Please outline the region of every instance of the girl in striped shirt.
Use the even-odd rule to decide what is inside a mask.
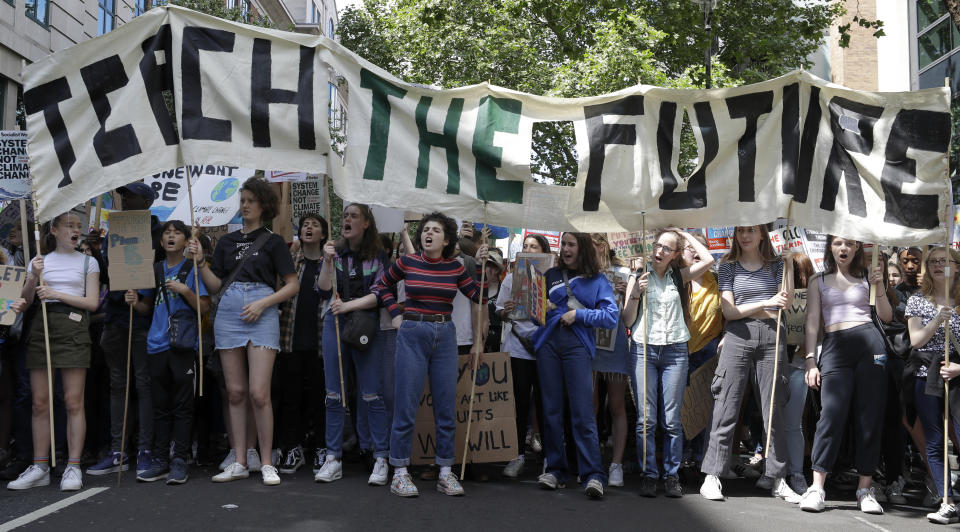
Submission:
[[[391,487],[392,492],[402,497],[416,497],[419,493],[407,470],[410,460],[415,419],[426,377],[429,373],[436,429],[436,462],[441,468],[437,485],[438,491],[447,495],[464,495],[463,489],[451,468],[454,463],[455,414],[458,356],[455,325],[451,322],[452,302],[458,290],[473,301],[481,304],[482,313],[486,307],[486,299],[480,286],[462,264],[454,258],[457,239],[457,226],[455,220],[435,211],[423,217],[419,225],[420,235],[416,241],[418,253],[401,257],[386,270],[374,290],[393,318],[393,325],[398,329],[395,359],[395,411],[390,443],[390,463],[395,469]],[[405,284],[406,301],[404,312],[398,305],[392,289],[402,280]],[[476,259],[481,264],[486,260],[487,248],[485,243],[477,250]]]

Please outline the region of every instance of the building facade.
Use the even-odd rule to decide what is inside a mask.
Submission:
[[[920,89],[944,86],[948,78],[954,97],[960,92],[960,32],[951,18],[942,0],[908,0],[909,10],[908,16],[909,28],[911,89]]]

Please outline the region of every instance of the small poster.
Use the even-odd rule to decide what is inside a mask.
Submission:
[[[113,211],[110,216],[110,230],[107,236],[109,262],[108,270],[110,281],[110,291],[153,288],[155,285],[153,263],[154,252],[152,244],[151,225],[151,213],[146,209],[136,211]]]
[[[151,212],[161,221],[166,221],[183,198],[188,198],[188,189],[187,181],[188,177],[191,185],[195,185],[202,176],[235,177],[243,181],[255,174],[255,170],[233,166],[215,165],[189,165],[157,173],[144,178],[144,182],[154,190],[155,199],[150,208]],[[189,225],[189,218],[183,221]]]
[[[193,184],[194,220],[200,227],[209,227],[226,225],[234,219],[240,209],[240,194],[239,189],[242,184],[240,177],[226,176],[216,176],[204,174]],[[191,221],[189,197],[184,194],[172,213],[168,216],[167,220],[179,220],[190,226]]]
[[[321,214],[325,213],[325,191],[323,185],[324,181],[315,177],[310,179],[290,183],[290,191],[292,207],[291,213],[294,227],[299,227],[299,222],[302,216],[308,213],[312,212]],[[328,224],[332,221],[328,220]]]
[[[0,265],[0,326],[8,326],[13,324],[16,318],[16,314],[12,311],[11,307],[14,302],[21,297],[22,290],[26,277],[26,268],[14,266]]]
[[[31,192],[30,185],[29,160],[27,153],[27,131],[0,131],[0,200],[20,199],[29,197]]]
[[[554,256],[550,254],[517,253],[516,258],[511,299],[517,303],[517,308],[509,315],[510,319],[517,320],[531,319],[537,323],[543,324],[546,320],[546,316],[548,297],[545,280],[543,274],[554,264]]]

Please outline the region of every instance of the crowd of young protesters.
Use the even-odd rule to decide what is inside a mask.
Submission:
[[[13,491],[50,484],[52,455],[59,450],[60,490],[81,490],[84,475],[104,475],[134,469],[137,481],[183,484],[203,466],[220,464],[214,482],[238,481],[257,471],[267,486],[311,463],[316,482],[329,483],[343,478],[345,457],[355,453],[369,462],[368,483],[407,498],[419,495],[411,455],[420,394],[429,382],[435,423],[436,469],[419,470],[420,480],[435,479],[438,492],[454,496],[466,493],[454,469],[459,354],[500,351],[510,354],[519,452],[500,470],[505,478],[519,478],[534,463],[539,487],[555,491],[576,480],[588,498],[599,498],[631,476],[641,496],[679,498],[693,484],[706,500],[725,500],[723,481],[743,477],[803,511],[823,512],[829,488],[842,497],[848,487],[864,513],[883,513],[885,504],[905,504],[907,487],[922,486],[933,523],[957,522],[951,479],[943,476],[943,392],[960,374],[960,316],[953,310],[960,297],[960,253],[940,247],[895,249],[872,269],[867,254],[883,252],[838,235],[828,235],[821,273],[803,254],[776,255],[766,226],[735,227],[727,254],[714,258],[702,237],[674,227],[657,230],[645,261],[628,267],[615,255],[605,234],[563,233],[556,251],[542,234],[524,237],[521,252],[548,256],[546,319],[516,315],[518,272],[486,239],[488,235],[434,211],[399,237],[380,233],[371,208],[348,203],[335,230],[316,212],[301,216],[292,246],[267,227],[280,210],[273,186],[253,177],[240,188],[242,228],[211,242],[180,221],[152,219],[155,289],[109,291],[109,259],[96,234],[85,238],[77,214],[65,213],[49,222],[39,244],[11,230],[0,259],[28,270],[14,325],[0,329],[0,473]],[[713,403],[709,416],[688,427],[681,413],[692,376],[705,370]],[[124,210],[149,209],[155,193],[141,182],[117,189]],[[959,441],[960,393],[951,394],[951,436]],[[53,398],[47,393],[47,343],[56,379]],[[55,412],[56,450],[50,448],[50,408]],[[205,395],[197,394],[204,368]],[[631,422],[637,438],[626,438]]]

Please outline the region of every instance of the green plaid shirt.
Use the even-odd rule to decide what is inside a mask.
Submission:
[[[280,306],[280,344],[282,352],[292,352],[292,343],[294,332],[295,314],[299,293],[292,298],[284,302]],[[305,266],[305,258],[301,250],[299,248],[293,255],[293,260],[298,279],[302,282],[303,273]],[[316,348],[318,355],[321,349],[319,341],[322,335],[323,327],[323,314],[322,310],[318,310],[317,317],[317,326],[318,344]],[[325,303],[321,299],[321,308]],[[284,282],[281,279],[281,288]]]

